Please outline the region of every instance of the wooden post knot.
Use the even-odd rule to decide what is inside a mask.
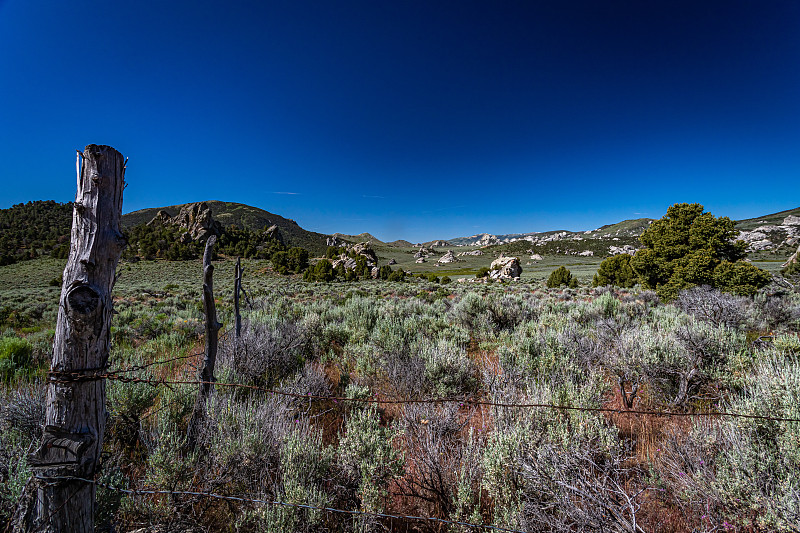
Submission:
[[[70,312],[70,314],[76,313],[80,315],[87,316],[95,313],[100,306],[100,296],[98,292],[88,284],[81,283],[70,289],[66,297]]]

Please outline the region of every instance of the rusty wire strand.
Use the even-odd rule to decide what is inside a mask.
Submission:
[[[240,388],[311,401],[330,401],[392,405],[396,404],[421,404],[458,403],[480,406],[507,408],[533,408],[583,412],[627,414],[654,416],[690,417],[698,416],[713,417],[725,417],[800,423],[800,418],[773,417],[765,415],[756,415],[723,411],[689,412],[638,410],[630,410],[600,407],[585,407],[539,403],[510,403],[464,398],[443,397],[435,398],[407,399],[354,398],[338,396],[303,394],[238,383],[230,383],[214,381],[153,379],[121,376],[118,372],[87,376],[79,375],[65,380],[51,379],[50,383],[63,383],[103,379],[108,379],[128,383],[139,383],[154,386],[191,385],[207,385]]]
[[[180,360],[184,360],[203,355],[203,352],[196,352],[166,359],[120,369],[109,370],[109,366],[94,368],[90,368],[67,370],[49,370],[47,375],[58,378],[54,381],[64,380],[62,381],[85,381],[108,378],[110,376],[143,370],[156,365],[165,364]],[[78,377],[76,380],[72,377]]]

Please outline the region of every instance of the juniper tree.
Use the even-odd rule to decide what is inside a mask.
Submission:
[[[734,240],[737,234],[733,221],[726,217],[717,218],[705,211],[703,205],[682,203],[670,206],[665,216],[654,222],[645,230],[640,239],[646,248],[635,253],[630,264],[644,288],[655,290],[663,300],[673,300],[681,290],[700,285],[707,285],[740,295],[752,295],[772,279],[768,273],[742,260],[746,257],[746,243],[740,240]]]

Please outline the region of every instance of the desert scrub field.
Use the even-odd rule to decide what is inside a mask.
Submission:
[[[203,344],[199,262],[155,262],[123,263],[115,294],[111,366],[145,382],[108,381],[108,424],[98,498],[98,523],[101,530],[204,531],[474,531],[468,527],[405,519],[383,519],[369,513],[430,517],[530,531],[795,531],[800,528],[800,423],[767,419],[636,415],[626,409],[695,413],[721,411],[778,418],[800,418],[800,298],[797,294],[763,291],[751,299],[695,288],[667,306],[653,292],[604,288],[546,289],[542,283],[440,284],[417,278],[407,282],[305,283],[292,276],[275,276],[264,262],[246,261],[244,284],[250,295],[240,339],[232,334],[233,262],[216,261],[215,290],[223,328],[216,372],[217,382],[195,450],[187,449],[187,427],[198,385],[172,382],[195,380]],[[0,518],[7,521],[29,473],[24,456],[38,443],[43,419],[43,385],[59,291],[56,281],[64,262],[40,259],[0,268],[0,302],[6,311],[0,346],[3,387],[0,397]],[[197,495],[207,493],[360,512],[354,515],[263,503],[231,501]],[[165,490],[174,494],[128,494],[114,489]],[[509,407],[532,403],[551,407]],[[611,412],[572,409],[611,408]]]

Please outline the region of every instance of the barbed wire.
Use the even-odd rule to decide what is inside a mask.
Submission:
[[[160,365],[201,356],[205,352],[193,352],[195,353],[186,354],[152,362],[119,369],[110,369],[109,365],[102,367],[65,370],[52,370],[48,371],[48,376],[54,376],[62,381],[90,381],[100,379],[110,379],[110,376],[144,370],[153,366]]]
[[[192,385],[207,385],[245,389],[311,401],[327,401],[377,404],[384,405],[458,403],[472,405],[478,407],[484,406],[488,407],[534,409],[548,409],[566,411],[674,417],[725,417],[795,423],[800,423],[800,418],[778,417],[715,410],[699,412],[662,411],[634,409],[624,409],[605,407],[586,407],[541,403],[512,403],[464,398],[447,397],[408,399],[364,398],[324,395],[303,394],[239,383],[196,380],[175,380],[128,377],[117,373],[79,375],[66,379],[51,379],[50,383],[65,383],[101,379],[115,380],[126,383],[138,383],[153,386]]]
[[[127,489],[84,478],[68,476],[54,476],[50,477],[36,477],[42,480],[61,480],[80,481],[133,496],[148,495],[192,496],[217,499],[242,503],[255,503],[321,511],[331,513],[345,514],[353,516],[366,516],[378,518],[401,520],[411,520],[432,522],[450,525],[458,525],[475,529],[480,529],[510,533],[527,533],[522,530],[511,529],[493,525],[479,524],[439,518],[411,515],[399,515],[357,510],[349,510],[303,503],[286,502],[279,500],[262,499],[245,496],[237,496],[225,495],[211,492],[189,491],[163,490],[151,488],[143,489]]]
[[[204,352],[196,352],[161,360],[155,361],[139,365],[135,365],[129,368],[112,370],[108,373],[113,374],[120,374],[143,370],[156,365],[165,364],[181,360],[189,359],[203,355],[204,355]]]

